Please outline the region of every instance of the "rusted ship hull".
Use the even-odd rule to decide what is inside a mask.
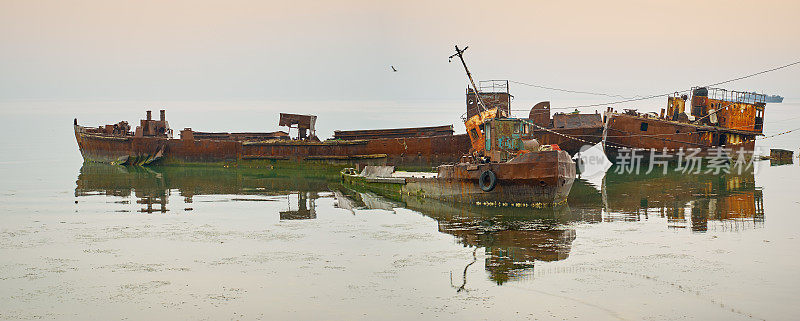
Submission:
[[[117,164],[146,165],[155,162],[162,164],[254,164],[266,161],[285,161],[298,162],[303,161],[340,166],[354,166],[358,164],[394,165],[400,167],[420,169],[435,167],[442,164],[456,163],[462,155],[469,151],[469,139],[465,134],[419,137],[364,139],[359,140],[339,141],[335,143],[280,140],[266,141],[242,141],[215,139],[171,139],[159,137],[120,137],[86,132],[82,126],[75,125],[75,136],[85,161]],[[547,131],[541,130],[535,132],[532,136],[544,144],[556,144],[572,155],[585,143]],[[602,128],[576,128],[572,129],[560,129],[559,133],[598,141],[602,134]]]
[[[575,164],[565,151],[543,151],[524,154],[511,161],[502,163],[440,165],[437,177],[370,177],[359,174],[347,173],[342,174],[343,183],[363,187],[388,196],[407,195],[425,198],[432,198],[445,201],[490,206],[542,207],[563,204],[566,200],[576,175]],[[496,177],[496,183],[489,191],[479,178],[486,172],[492,172]]]
[[[452,135],[421,137],[389,138],[343,141],[272,140],[262,141],[246,141],[190,138],[173,139],[162,137],[143,137],[111,135],[89,132],[86,127],[75,125],[75,136],[85,161],[118,164],[135,165],[162,164],[166,165],[183,164],[213,164],[255,166],[266,165],[271,166],[304,163],[338,167],[354,166],[358,164],[393,165],[403,168],[428,170],[441,164],[456,163],[468,149],[469,144],[466,135]]]
[[[743,151],[750,155],[754,150],[756,133],[735,130],[712,126],[697,125],[661,119],[613,113],[606,113],[607,118],[605,134],[606,150],[611,156],[617,156],[621,149],[635,149],[654,150],[659,153],[665,150],[669,153],[675,153],[681,150],[688,151],[699,150],[698,155],[707,155],[712,149],[721,148],[730,149],[734,151]]]
[[[84,160],[88,162],[94,162],[114,164],[137,165],[146,165],[162,158],[167,145],[167,139],[152,137],[122,137],[92,133],[86,131],[84,127],[75,125],[75,134],[78,145]]]
[[[597,113],[557,113],[551,116],[551,107],[549,101],[544,101],[537,104],[531,108],[528,118],[531,130],[524,132],[532,134],[526,135],[525,139],[532,138],[545,145],[558,145],[561,149],[566,151],[571,155],[577,154],[584,145],[594,145],[602,141],[603,128],[603,124],[601,115]]]
[[[673,95],[667,98],[667,106],[659,113],[639,113],[635,110],[627,110],[623,113],[618,113],[609,108],[605,114],[605,134],[606,149],[613,158],[623,149],[640,149],[662,151],[666,150],[669,155],[681,151],[691,151],[692,155],[711,156],[721,156],[721,149],[749,157],[753,155],[756,137],[762,135],[766,104],[764,95],[726,90],[717,88],[697,87],[691,90],[691,101],[687,95]]]

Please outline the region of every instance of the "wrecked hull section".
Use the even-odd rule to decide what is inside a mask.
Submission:
[[[98,135],[86,132],[84,127],[75,125],[75,136],[84,160],[88,162],[96,162],[120,165],[148,165],[162,158],[166,149],[166,140],[162,139],[145,137],[118,137]]]
[[[558,205],[565,202],[575,178],[575,164],[564,151],[545,151],[525,154],[526,160],[518,162],[491,163],[474,166],[445,165],[439,168],[439,177],[430,184],[427,179],[415,178],[408,179],[405,190],[409,194],[435,198],[453,202],[466,203],[488,206],[496,206],[537,207]],[[496,173],[497,185],[490,191],[485,191],[481,188],[479,180],[482,173],[489,171]]]
[[[718,147],[723,147],[741,149],[752,152],[754,150],[756,134],[713,127],[666,121],[665,120],[620,114],[606,114],[609,118],[606,133],[606,141],[608,150],[617,150],[621,148],[665,150],[672,151],[696,149],[706,150]],[[719,144],[718,137],[721,135],[734,137],[734,142]]]
[[[253,143],[232,141],[164,139],[152,138],[118,138],[76,133],[76,138],[85,161],[129,165],[147,165],[155,162],[165,165],[198,164],[250,165],[306,162],[336,166],[354,166],[358,164],[394,164],[405,167],[430,169],[440,164],[457,162],[463,154],[458,145],[467,145],[465,135],[458,135],[447,137],[426,137],[410,139],[386,139],[339,144],[311,143],[296,143],[292,141],[257,142]]]
[[[672,154],[682,151],[695,150],[704,156],[721,149],[744,155],[753,155],[756,137],[762,136],[766,96],[765,95],[732,91],[717,88],[697,87],[691,90],[691,101],[687,95],[680,96],[676,94],[667,98],[667,107],[659,113],[642,113],[629,109],[620,114],[609,107],[605,114],[605,130],[604,135],[607,152],[613,157],[622,150],[634,150],[638,149],[662,151]]]
[[[574,155],[579,152],[584,145],[594,145],[602,141],[604,124],[603,125],[602,116],[598,113],[556,113],[551,116],[551,109],[549,101],[543,101],[533,106],[529,113],[529,129],[525,131],[524,139],[535,139],[545,145],[557,145],[563,150],[567,151],[570,155]]]
[[[75,136],[85,161],[130,165],[147,165],[152,164],[179,165],[202,164],[206,165],[288,167],[302,165],[336,167],[340,168],[362,165],[383,165],[390,164],[411,169],[429,170],[441,164],[456,163],[469,147],[469,140],[466,135],[452,135],[452,126],[427,127],[418,131],[413,128],[349,132],[367,133],[370,139],[318,141],[312,127],[316,118],[300,117],[305,115],[282,114],[284,123],[305,129],[306,138],[290,139],[286,132],[256,133],[217,133],[195,132],[188,128],[181,131],[179,139],[173,139],[166,134],[172,130],[155,125],[166,125],[166,121],[142,120],[143,126],[138,127],[136,132],[129,132],[127,127],[117,124],[93,128],[80,126],[75,122]],[[434,132],[446,134],[437,136],[418,136]],[[146,126],[150,132],[140,129]]]
[[[501,163],[471,164],[465,163],[440,166],[435,177],[429,177],[423,174],[407,173],[401,176],[393,176],[386,173],[371,175],[368,167],[361,175],[350,171],[343,171],[342,176],[343,183],[368,189],[388,197],[396,197],[409,196],[423,198],[431,198],[449,202],[462,203],[485,206],[532,207],[550,207],[565,203],[576,176],[575,164],[565,151],[543,151],[524,154],[517,160]],[[481,176],[490,171],[496,176],[496,182],[488,191],[481,181]]]

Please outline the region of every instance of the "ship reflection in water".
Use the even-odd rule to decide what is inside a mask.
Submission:
[[[321,173],[317,176],[298,177],[294,172],[280,175],[275,171],[259,169],[237,169],[206,167],[145,167],[112,165],[96,163],[86,163],[81,168],[76,184],[75,196],[107,195],[125,198],[135,196],[137,204],[144,205],[138,212],[149,213],[165,213],[171,210],[186,212],[191,211],[195,196],[222,195],[233,196],[225,201],[255,202],[262,201],[293,201],[286,205],[286,210],[279,213],[281,220],[314,219],[316,215],[315,200],[323,196],[319,193],[331,190],[328,186],[332,174]],[[182,197],[185,207],[168,209],[169,197],[176,192]],[[281,196],[280,200],[274,197]]]
[[[670,168],[665,176],[661,171],[647,175],[630,175],[620,174],[613,168],[604,177],[601,190],[601,197],[604,210],[603,221],[628,220],[638,221],[653,215],[667,219],[669,228],[689,228],[693,231],[700,232],[711,230],[737,230],[762,227],[764,222],[764,211],[762,191],[756,187],[753,170],[740,173],[735,172],[721,175],[705,174],[683,174]],[[589,208],[594,204],[582,205]]]
[[[224,201],[285,202],[284,210],[279,211],[280,220],[305,220],[317,218],[318,198],[335,198],[334,206],[358,214],[361,209],[377,209],[395,212],[395,208],[407,208],[436,220],[440,232],[454,236],[458,243],[464,246],[484,249],[485,268],[492,280],[498,284],[532,275],[536,263],[567,260],[577,234],[575,228],[578,224],[598,224],[606,222],[637,222],[649,220],[663,220],[668,228],[701,233],[708,231],[723,232],[762,227],[765,219],[762,192],[756,186],[753,172],[716,175],[690,175],[670,170],[664,176],[660,171],[646,175],[617,174],[613,167],[595,186],[581,179],[575,181],[567,205],[549,209],[481,207],[410,197],[385,198],[368,192],[354,190],[339,184],[336,173],[281,172],[264,170],[196,167],[127,167],[87,163],[80,169],[75,196],[106,195],[126,199],[134,195],[140,212],[191,215],[196,196],[225,196]],[[453,275],[454,288],[458,286],[462,276]],[[170,200],[176,203],[175,192],[184,204],[169,204]],[[128,200],[115,201],[123,207]]]

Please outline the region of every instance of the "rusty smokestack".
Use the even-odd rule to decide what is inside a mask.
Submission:
[[[148,121],[152,120],[152,113],[149,109],[147,112],[146,110],[146,120]]]
[[[165,121],[165,110],[160,110],[160,121],[163,121],[161,122]]]

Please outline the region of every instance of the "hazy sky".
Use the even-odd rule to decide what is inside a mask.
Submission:
[[[508,79],[564,88],[634,95],[654,94],[722,80],[800,60],[800,1],[484,1],[471,3],[466,1],[227,1],[0,0],[0,100],[31,99],[58,100],[331,100],[461,100],[466,83],[461,65],[447,61],[454,44],[468,45],[467,60],[477,79]],[[800,98],[800,66],[728,85],[731,89],[750,89]],[[516,86],[511,91],[530,100],[588,98]],[[400,72],[389,72],[393,64]]]

